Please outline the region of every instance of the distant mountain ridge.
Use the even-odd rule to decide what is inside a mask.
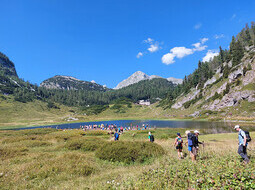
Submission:
[[[11,61],[9,59],[6,55],[0,52],[0,72],[4,75],[13,76],[18,77],[15,67],[14,63]]]
[[[105,91],[107,90],[106,86],[98,85],[100,84],[95,83],[95,81],[87,82],[89,81],[83,81],[71,76],[69,76],[57,75],[53,77],[43,81],[40,85],[42,87],[44,87],[48,89],[53,89],[78,90],[88,90],[101,91]]]
[[[156,78],[164,78],[156,75],[152,75],[150,76],[141,71],[138,71],[136,72],[129,77],[118,84],[114,89],[120,89],[128,86],[139,82],[143,80],[150,80]],[[174,84],[181,84],[183,80],[182,79],[178,79],[171,77],[170,77],[166,79]]]

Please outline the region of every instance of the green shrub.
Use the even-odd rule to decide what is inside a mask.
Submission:
[[[115,142],[109,142],[107,143],[96,151],[96,155],[99,159],[106,160],[114,162],[122,162],[128,164],[136,162],[141,163],[142,163],[149,159],[153,157],[157,157],[164,154],[164,152],[163,148],[159,145],[155,143],[145,142],[134,142],[122,141],[119,141]]]
[[[5,148],[0,148],[0,160],[3,160],[16,157],[17,156],[25,155],[28,150],[27,147],[19,147],[11,148],[3,147]]]
[[[54,155],[56,156],[49,155],[41,157],[37,159],[41,161],[39,165],[38,162],[31,162],[28,167],[26,171],[24,171],[26,177],[29,181],[33,181],[33,183],[41,182],[41,181],[46,179],[49,178],[52,180],[57,178],[57,176],[75,176],[79,177],[88,176],[94,172],[95,171],[94,167],[90,164],[87,163],[88,159],[87,157],[81,154],[71,153],[67,153],[59,156]]]
[[[28,147],[39,147],[46,146],[50,146],[53,144],[51,143],[46,141],[32,140],[26,140],[28,141],[24,141],[24,144]]]
[[[70,141],[66,143],[65,148],[69,149],[70,150],[75,150],[90,151],[94,151],[96,150],[105,144],[105,141],[97,138],[88,138],[84,139],[75,139]]]
[[[107,132],[107,131],[96,130],[94,131],[90,130],[92,131],[86,131],[85,134],[87,136],[103,136],[108,135]]]

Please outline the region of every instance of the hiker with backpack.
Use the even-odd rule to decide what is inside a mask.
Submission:
[[[174,146],[176,146],[176,150],[178,151],[178,157],[179,159],[183,159],[183,154],[182,151],[183,147],[182,143],[183,145],[183,140],[180,134],[181,133],[177,133],[177,137],[175,139]]]
[[[190,155],[193,162],[194,160],[195,162],[196,158],[198,152],[199,144],[204,144],[198,140],[199,131],[195,130],[193,135],[190,131],[187,131],[185,132],[187,136],[188,142],[188,150],[190,153]]]
[[[154,136],[150,133],[152,132],[149,132],[149,136],[148,137],[151,143],[152,142],[153,144],[154,140]]]
[[[191,159],[193,160],[192,147],[193,147],[192,138],[193,134],[189,131],[186,131],[185,133],[187,138],[188,148],[188,150],[190,154]],[[186,143],[185,144],[186,146]]]
[[[196,160],[196,157],[198,153],[199,148],[199,144],[203,144],[203,142],[201,142],[198,140],[199,132],[200,131],[196,130],[194,132],[194,136],[192,140],[193,141],[193,145],[192,152],[194,156],[194,160]]]
[[[248,131],[244,131],[239,127],[241,126],[237,125],[233,128],[237,131],[238,131],[238,139],[239,141],[238,146],[239,144],[238,149],[238,153],[242,158],[245,164],[249,163],[249,159],[247,155],[247,150],[248,142],[252,141],[251,140],[251,138]]]
[[[119,139],[119,134],[117,130],[116,129],[114,136],[114,141],[118,141]]]

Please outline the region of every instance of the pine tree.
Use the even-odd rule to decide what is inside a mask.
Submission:
[[[234,45],[232,51],[233,62],[233,66],[235,66],[239,64],[240,64],[240,62],[242,58],[244,55],[244,50],[242,46],[240,41],[238,40]]]

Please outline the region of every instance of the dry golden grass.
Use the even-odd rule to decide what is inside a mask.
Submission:
[[[124,189],[133,188],[138,189],[143,187],[139,182],[143,183],[140,179],[144,172],[155,170],[163,166],[167,168],[174,164],[184,164],[191,163],[186,147],[184,147],[184,152],[186,156],[184,160],[177,160],[177,153],[173,146],[174,138],[165,139],[162,135],[164,131],[155,131],[156,143],[163,147],[166,153],[165,155],[142,163],[127,164],[100,160],[95,157],[95,151],[68,150],[65,145],[72,141],[79,139],[94,138],[93,133],[96,134],[95,140],[100,139],[104,141],[110,141],[110,137],[105,133],[98,135],[99,132],[84,132],[79,130],[61,131],[41,129],[42,130],[10,131],[0,131],[0,189],[92,189],[119,188]],[[237,134],[218,134],[216,135],[201,135],[200,140],[205,141],[205,147],[200,149],[200,155],[198,158],[198,163],[202,163],[207,166],[213,163],[216,157],[218,162],[222,156],[223,160],[227,156],[231,156],[238,161],[237,148]],[[147,134],[138,133],[135,139],[131,138],[133,132],[128,132],[119,138],[122,141],[148,141]],[[254,151],[255,145],[253,141],[248,147]],[[171,129],[167,129],[166,133],[171,135]],[[248,151],[254,158],[254,152]],[[255,133],[251,133],[254,140],[255,138]],[[254,160],[250,165],[254,168]],[[156,137],[162,137],[162,139]]]

